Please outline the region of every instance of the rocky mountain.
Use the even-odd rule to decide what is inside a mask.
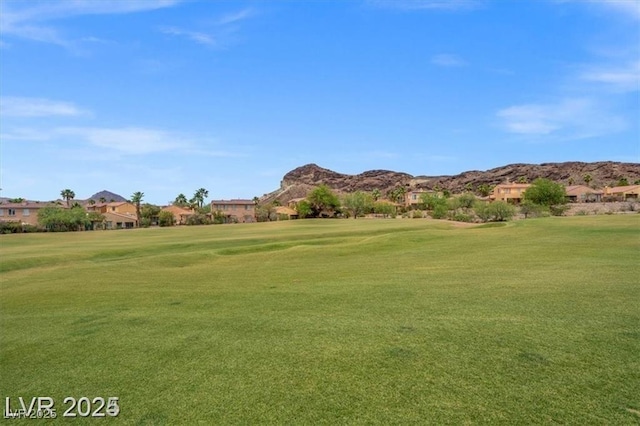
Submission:
[[[619,179],[626,178],[630,184],[640,179],[640,163],[606,162],[574,162],[533,164],[512,164],[485,171],[469,171],[450,176],[415,176],[405,173],[383,170],[374,170],[355,175],[342,174],[313,164],[308,164],[288,172],[283,178],[279,189],[263,197],[261,201],[268,202],[276,200],[285,203],[292,199],[305,197],[313,188],[323,183],[339,193],[346,193],[356,191],[371,191],[377,188],[383,194],[398,186],[403,186],[409,190],[418,189],[447,189],[453,193],[465,191],[468,187],[475,188],[482,184],[493,185],[525,178],[529,183],[538,178],[547,178],[563,184],[585,184],[584,177],[588,174],[591,178],[590,185],[594,187],[602,187],[606,185],[615,185]]]
[[[102,191],[98,192],[87,199],[87,202],[90,198],[91,199],[97,202],[102,198],[103,198],[108,202],[114,201],[115,202],[122,202],[127,201],[125,198],[120,195],[111,192],[106,190]]]

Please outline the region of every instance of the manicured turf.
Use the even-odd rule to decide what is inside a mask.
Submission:
[[[640,215],[533,219],[489,227],[459,227],[431,220],[337,220],[56,234],[9,235],[0,237],[0,397],[52,396],[61,415],[63,397],[119,397],[121,411],[116,421],[132,424],[190,424],[199,420],[212,424],[405,424],[409,423],[572,424],[638,424],[640,414]]]

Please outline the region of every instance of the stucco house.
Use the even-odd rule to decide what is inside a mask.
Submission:
[[[518,204],[522,201],[524,192],[531,186],[530,184],[518,183],[511,183],[507,182],[507,183],[496,185],[493,192],[490,196],[490,201],[504,201],[515,204]]]
[[[248,223],[256,221],[255,208],[255,203],[253,200],[243,199],[234,199],[230,200],[211,200],[211,212],[215,215],[223,215],[226,223]]]
[[[41,202],[26,201],[19,203],[6,202],[0,203],[0,221],[11,222],[18,222],[22,224],[38,225],[38,211],[45,207],[57,207],[66,208],[66,206],[48,202]]]
[[[565,187],[566,197],[569,202],[579,203],[586,202],[602,202],[603,191],[594,189],[584,185],[570,185]]]
[[[180,206],[171,205],[162,208],[161,211],[167,211],[173,214],[175,223],[179,225],[186,223],[187,219],[196,213],[193,210],[180,207]]]
[[[604,197],[614,197],[621,200],[638,199],[640,198],[640,185],[628,185],[624,186],[609,187],[607,185],[604,189]]]

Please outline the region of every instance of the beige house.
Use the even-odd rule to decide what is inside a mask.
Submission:
[[[134,204],[127,202],[112,202],[108,203],[87,204],[85,207],[87,211],[103,213],[103,214],[108,212],[113,213],[136,215],[136,207]]]
[[[409,207],[419,205],[422,201],[422,194],[428,194],[435,195],[436,193],[435,191],[423,190],[415,190],[405,193],[405,207]]]
[[[66,206],[47,202],[32,202],[26,201],[19,203],[12,203],[8,202],[4,203],[0,203],[0,221],[9,222],[19,222],[23,224],[38,225],[38,211],[45,207],[59,207],[66,208]]]
[[[175,223],[179,225],[186,223],[187,219],[196,213],[192,210],[173,205],[171,205],[161,209],[161,211],[167,211],[173,214]]]
[[[495,186],[493,192],[490,196],[490,201],[504,201],[515,204],[518,204],[522,201],[524,192],[531,186],[530,184],[518,183],[503,183]]]
[[[603,191],[594,189],[584,185],[571,185],[565,187],[566,197],[569,202],[579,203],[586,202],[602,202]]]
[[[638,199],[640,198],[640,185],[625,185],[627,186],[607,187],[604,188],[604,197],[614,197],[621,200]]]
[[[215,200],[211,201],[211,210],[212,214],[223,215],[226,223],[248,223],[256,221],[255,208],[255,204],[253,200],[241,199],[233,199],[231,200]]]
[[[103,224],[104,229],[132,229],[138,227],[138,223],[136,215],[126,214],[111,212],[108,211],[101,214],[105,217]]]

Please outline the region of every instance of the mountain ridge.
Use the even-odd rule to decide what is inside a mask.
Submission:
[[[403,186],[409,190],[432,189],[446,189],[453,193],[462,192],[470,188],[475,189],[480,185],[494,185],[523,178],[530,182],[538,178],[547,178],[563,184],[585,184],[584,176],[591,176],[590,186],[597,187],[615,184],[620,178],[625,178],[631,183],[640,179],[640,163],[616,162],[612,161],[586,162],[569,161],[536,164],[522,163],[515,163],[490,169],[485,171],[472,170],[453,175],[441,175],[437,176],[421,175],[416,176],[406,173],[380,169],[367,171],[357,174],[343,174],[311,163],[296,168],[285,174],[278,189],[261,197],[263,202],[279,201],[285,203],[292,199],[305,197],[311,190],[319,185],[324,184],[339,193],[379,190],[382,194],[398,186]]]

